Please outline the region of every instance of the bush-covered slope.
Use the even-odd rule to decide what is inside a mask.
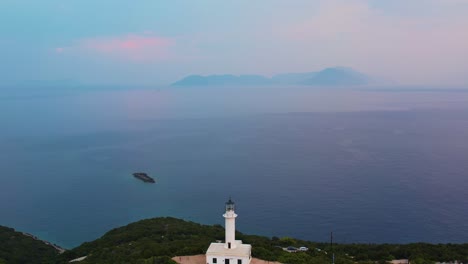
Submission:
[[[126,226],[114,229],[108,232],[102,237],[94,241],[85,243],[70,251],[65,252],[61,257],[66,260],[84,256],[88,256],[86,260],[80,263],[147,263],[152,263],[152,257],[157,256],[167,259],[177,255],[203,254],[209,244],[214,239],[222,239],[224,235],[224,229],[220,226],[206,226],[173,218],[156,218],[139,221]],[[159,262],[162,263],[171,263],[169,262]]]
[[[94,241],[85,243],[78,247],[61,255],[60,261],[65,262],[71,259],[83,256],[89,256],[86,260],[80,263],[173,263],[169,258],[179,255],[186,255],[203,254],[211,242],[224,239],[224,229],[221,225],[208,226],[173,218],[155,218],[140,221],[110,231],[100,238]],[[420,243],[397,245],[385,244],[381,245],[367,244],[338,244],[334,246],[337,264],[368,263],[385,263],[385,260],[411,258],[414,264],[422,263],[427,264],[438,261],[461,260],[465,263],[468,259],[468,244],[459,245],[455,244],[435,245]],[[276,260],[283,263],[306,264],[330,263],[331,255],[330,243],[317,243],[289,238],[272,238],[236,233],[237,238],[253,246],[252,256],[267,260]],[[294,253],[285,252],[281,249],[288,246],[298,247],[303,246],[310,248],[308,252]]]
[[[9,263],[7,264],[24,263],[53,263],[53,261],[58,254],[57,250],[52,247],[47,245],[40,241],[34,239],[19,232],[17,232],[11,228],[0,226],[0,264]]]
[[[77,263],[134,263],[173,264],[171,257],[179,255],[187,255],[204,254],[211,242],[224,239],[224,229],[221,225],[208,226],[173,218],[153,218],[139,221],[110,231],[100,238],[91,242],[87,242],[58,256],[55,249],[11,229],[0,227],[0,264],[9,263],[67,263],[71,260],[83,256],[88,256],[85,260]],[[403,245],[385,244],[337,244],[333,246],[336,258],[335,264],[367,264],[384,263],[389,260],[396,259],[410,258],[413,264],[428,264],[446,261],[458,260],[464,263],[468,263],[468,244],[443,244],[437,245],[420,243]],[[331,247],[329,243],[317,243],[289,238],[266,237],[236,233],[237,238],[253,246],[252,256],[263,259],[295,264],[318,264],[331,263]],[[311,250],[305,252],[289,253],[281,249],[290,246],[298,247],[305,246]]]

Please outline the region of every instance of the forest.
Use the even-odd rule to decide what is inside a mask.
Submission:
[[[73,259],[86,256],[88,258],[78,263],[136,263],[173,264],[172,257],[186,255],[204,254],[210,243],[215,241],[224,239],[224,228],[220,225],[204,225],[169,217],[162,217],[143,220],[110,230],[100,238],[59,254],[55,249],[11,229],[12,228],[0,227],[0,264],[7,263],[67,263]],[[401,244],[335,244],[306,241],[288,237],[267,237],[245,234],[237,232],[235,238],[253,246],[252,253],[253,257],[284,263],[297,264],[317,264],[330,263],[334,254],[336,264],[358,264],[383,263],[395,259],[410,259],[412,264],[427,264],[457,260],[464,263],[468,263],[468,244],[431,244],[423,243]],[[287,252],[282,249],[290,246],[297,247],[306,247],[310,250],[303,252]]]

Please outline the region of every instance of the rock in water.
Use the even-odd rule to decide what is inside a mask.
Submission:
[[[138,172],[137,173],[133,173],[133,175],[134,177],[143,181],[147,183],[155,183],[155,180],[151,177],[146,174],[147,173]]]

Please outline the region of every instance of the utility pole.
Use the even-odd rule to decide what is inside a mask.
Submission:
[[[330,239],[331,250],[332,256],[332,264],[336,263],[335,262],[335,256],[333,248],[333,232],[331,232]]]

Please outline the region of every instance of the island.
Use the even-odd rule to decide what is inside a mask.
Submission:
[[[142,172],[136,172],[138,173],[133,173],[133,176],[136,178],[141,180],[146,183],[155,183],[155,180],[147,174]]]
[[[299,85],[336,87],[349,86],[359,86],[371,84],[375,82],[373,78],[351,68],[345,67],[331,67],[315,72],[289,73],[278,74],[270,77],[259,75],[234,75],[230,74],[218,75],[209,75],[205,76],[199,75],[190,75],[172,84],[172,86],[244,86],[279,85]]]

